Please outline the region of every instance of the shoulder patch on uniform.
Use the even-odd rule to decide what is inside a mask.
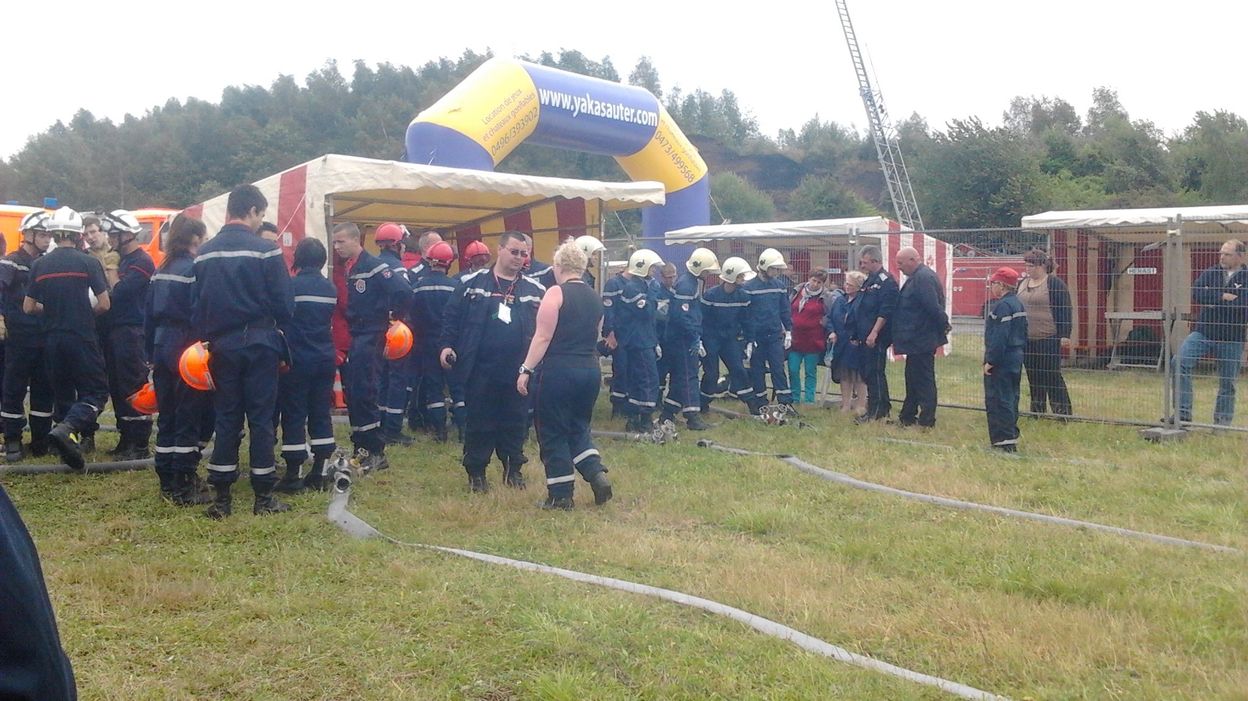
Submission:
[[[382,273],[383,278],[389,279],[392,275],[392,271],[389,269],[385,269]]]
[[[610,297],[602,299],[603,306],[608,307],[609,307],[613,305],[613,301]]]
[[[690,306],[688,303],[684,303],[680,306],[683,312],[687,312],[690,310]]]
[[[646,300],[644,297],[638,300],[636,306],[639,308],[644,308],[646,305]]]
[[[879,278],[882,282],[883,281],[887,279],[887,275],[886,273],[881,271],[879,274]]]
[[[363,278],[355,281],[355,288],[357,292],[363,294],[366,290],[366,282]]]

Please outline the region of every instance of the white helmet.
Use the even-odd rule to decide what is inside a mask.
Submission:
[[[37,210],[26,215],[22,220],[19,226],[19,230],[26,239],[33,239],[34,234],[38,232],[46,232],[46,221],[49,215],[45,210]]]
[[[575,238],[575,245],[586,255],[587,259],[591,258],[596,253],[605,250],[605,245],[596,237],[589,235],[583,235]]]
[[[110,235],[123,235],[128,234],[135,237],[142,233],[143,228],[139,221],[129,210],[117,209],[100,217],[101,228]]]
[[[630,256],[627,270],[633,274],[642,277],[648,276],[650,271],[653,266],[664,263],[658,254],[648,249],[639,249]]]
[[[45,221],[45,228],[56,237],[62,237],[83,234],[83,221],[79,213],[68,207],[61,207],[51,214]]]
[[[693,275],[698,276],[704,272],[709,272],[716,273],[720,271],[719,263],[714,253],[708,249],[700,247],[693,251],[689,258],[685,263],[687,270]]]
[[[782,254],[777,250],[773,248],[767,248],[760,254],[758,262],[758,271],[766,271],[773,268],[787,269],[787,265]]]
[[[733,284],[749,281],[756,276],[745,260],[739,257],[731,257],[726,259],[719,274],[722,281]]]

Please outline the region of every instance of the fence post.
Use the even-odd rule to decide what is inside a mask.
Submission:
[[[1162,414],[1166,427],[1178,431],[1181,427],[1178,412],[1178,387],[1179,383],[1176,350],[1178,323],[1182,319],[1180,291],[1183,287],[1180,283],[1182,270],[1183,242],[1183,221],[1180,213],[1172,221],[1173,225],[1167,228],[1164,254],[1163,301],[1164,306],[1163,323],[1163,370],[1165,374]]]

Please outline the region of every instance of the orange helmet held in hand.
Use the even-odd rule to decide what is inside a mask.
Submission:
[[[179,373],[184,382],[192,388],[202,391],[211,391],[216,389],[209,367],[211,356],[205,343],[201,341],[191,345],[182,354],[179,361]]]
[[[404,322],[395,320],[391,322],[390,326],[386,333],[385,340],[384,357],[388,360],[398,360],[408,355],[413,345],[413,334],[410,328]]]
[[[148,415],[152,415],[158,413],[158,408],[157,397],[153,383],[150,381],[133,394],[128,399],[132,407],[141,414]]]

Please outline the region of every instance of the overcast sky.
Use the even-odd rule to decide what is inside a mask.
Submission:
[[[119,122],[128,113],[138,116],[171,97],[218,101],[225,85],[270,85],[280,73],[302,78],[332,58],[349,73],[354,59],[416,66],[439,57],[458,57],[466,48],[508,56],[576,48],[594,60],[609,56],[624,79],[641,55],[652,58],[665,88],[732,90],[769,136],[815,116],[862,128],[866,121],[834,3],[784,0],[745,3],[593,2],[555,0],[503,3],[486,0],[414,2],[406,4],[361,0],[331,5],[252,2],[158,3],[120,1],[77,5],[61,15],[36,2],[9,3],[5,10],[5,74],[11,85],[0,116],[0,157],[7,158],[58,120],[68,121],[80,107]],[[1198,110],[1226,109],[1248,118],[1248,90],[1242,85],[1247,60],[1239,34],[1248,19],[1248,3],[1233,0],[1169,2],[1105,0],[1014,2],[996,0],[849,0],[856,31],[895,121],[918,111],[937,129],[950,119],[975,115],[995,124],[1013,96],[1059,96],[1085,114],[1094,86],[1113,87],[1134,119],[1150,119],[1169,134],[1184,129]]]

